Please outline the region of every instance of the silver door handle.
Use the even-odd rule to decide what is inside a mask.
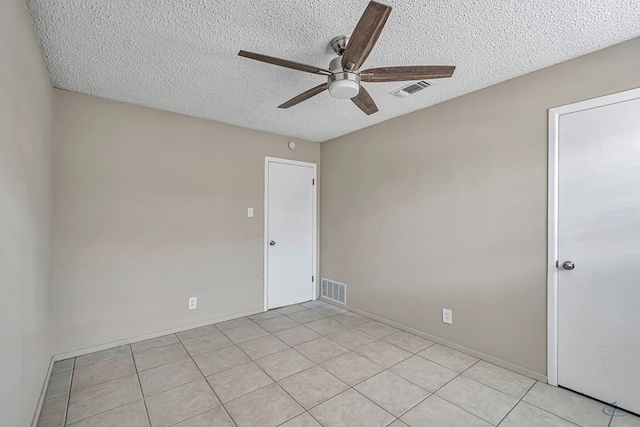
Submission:
[[[277,243],[276,242],[272,240],[272,241],[269,242],[270,247],[271,246],[273,246]]]
[[[575,268],[575,264],[571,261],[566,261],[562,263],[562,268],[566,270],[572,270]]]

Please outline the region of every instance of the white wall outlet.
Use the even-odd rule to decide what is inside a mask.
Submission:
[[[197,297],[190,297],[188,301],[188,309],[191,310],[196,309],[197,307]]]
[[[254,216],[254,211],[252,207],[249,207],[247,210],[247,215],[250,219],[251,218]]]
[[[442,310],[442,319],[443,323],[450,324],[452,324],[452,310],[444,308]]]

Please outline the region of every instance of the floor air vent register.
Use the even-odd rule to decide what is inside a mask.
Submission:
[[[345,284],[326,279],[323,278],[321,284],[321,296],[328,299],[346,305],[346,286]]]

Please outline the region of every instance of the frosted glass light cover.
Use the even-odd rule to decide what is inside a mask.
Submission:
[[[329,86],[329,94],[333,97],[339,99],[347,99],[355,97],[359,92],[360,86],[357,82],[348,80],[339,80],[332,82]]]

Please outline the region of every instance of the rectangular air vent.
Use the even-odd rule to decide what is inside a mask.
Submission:
[[[412,83],[404,87],[391,92],[391,94],[395,96],[400,98],[404,98],[409,96],[430,86],[433,84],[426,81],[417,81],[419,82]]]
[[[345,284],[326,279],[323,278],[321,282],[321,296],[336,302],[346,305],[346,286]]]

